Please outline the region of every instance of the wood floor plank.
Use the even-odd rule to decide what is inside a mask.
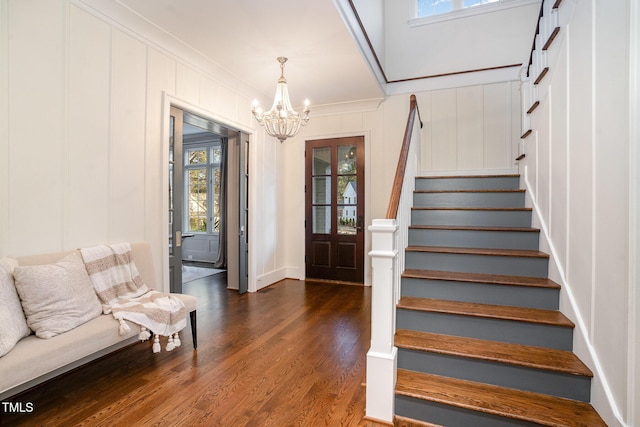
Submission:
[[[198,350],[193,352],[190,334],[182,333],[182,346],[170,352],[152,353],[150,343],[137,343],[32,389],[11,399],[16,402],[33,402],[34,412],[20,414],[0,413],[1,426],[92,426],[138,425],[177,426],[276,426],[289,425],[312,426],[364,426],[366,352],[370,344],[370,288],[287,280],[255,293],[240,295],[235,291],[227,289],[223,274],[184,284],[184,292],[198,297]]]

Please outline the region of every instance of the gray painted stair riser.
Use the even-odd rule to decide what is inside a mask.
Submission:
[[[530,231],[517,231],[505,230],[501,231],[489,230],[463,230],[441,229],[430,229],[410,228],[408,236],[409,238],[409,245],[481,248],[516,249],[525,250],[537,250],[539,246],[539,233]]]
[[[531,227],[531,210],[524,208],[525,194],[519,190],[519,176],[502,177],[471,177],[417,178],[415,182],[414,207],[411,212],[412,225],[487,227]],[[398,368],[406,369],[541,393],[588,402],[590,398],[590,379],[586,377],[529,368],[509,364],[423,351],[398,348]],[[573,329],[569,327],[511,320],[398,308],[395,315],[397,328],[551,348],[571,351],[573,346]],[[559,289],[553,288],[403,277],[401,287],[402,295],[423,298],[555,310],[559,304]],[[520,276],[548,277],[548,258],[413,251],[405,251],[406,269],[418,269]],[[508,230],[454,230],[413,228],[409,230],[409,246],[538,250],[539,232]],[[397,415],[449,427],[498,427],[535,425],[528,422],[396,394],[395,411]]]
[[[518,176],[511,176],[507,177],[466,177],[460,178],[444,177],[440,178],[434,177],[429,178],[421,177],[417,177],[415,181],[415,189],[418,190],[514,190],[519,189],[520,181]]]
[[[407,250],[405,254],[405,269],[412,269],[439,270],[445,271],[464,272],[505,275],[547,277],[548,273],[548,258],[539,258],[529,257],[450,253],[426,252],[416,252]]]
[[[485,304],[513,306],[551,310],[557,310],[559,305],[559,289],[552,288],[469,282],[412,278],[403,277],[401,284],[401,290],[402,296],[407,296],[452,301],[473,302]]]
[[[517,208],[524,207],[524,192],[518,191],[516,192],[414,192],[413,203],[413,207],[480,207],[503,208]]]
[[[398,352],[398,368],[484,383],[551,395],[586,402],[590,402],[590,377],[569,374],[489,361],[400,348]]]
[[[573,343],[573,329],[569,327],[492,318],[413,310],[398,308],[396,314],[396,329],[403,329],[474,338],[557,349],[571,351]]]
[[[473,411],[435,402],[427,401],[402,395],[396,395],[395,402],[395,413],[398,415],[418,420],[426,420],[430,423],[450,427],[539,427],[539,424],[535,424],[503,417],[486,413]]]
[[[531,216],[532,212],[529,210],[466,210],[444,209],[412,209],[411,216],[411,221],[412,225],[442,225],[465,226],[492,226],[515,227],[531,227]]]

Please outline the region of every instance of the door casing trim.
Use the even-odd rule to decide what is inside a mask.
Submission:
[[[172,106],[194,114],[215,122],[234,130],[246,133],[249,137],[250,162],[249,167],[251,172],[255,170],[255,144],[250,143],[257,140],[257,131],[243,124],[211,112],[163,90],[162,111],[162,130],[161,135],[162,145],[161,178],[163,183],[162,202],[163,207],[168,206],[168,169],[164,166],[168,164],[168,154],[170,134],[170,110]],[[169,292],[169,260],[168,237],[165,232],[162,237],[161,258],[161,281],[164,292]],[[255,265],[256,255],[253,248],[256,245],[249,245],[248,264],[248,291],[253,293],[257,290],[256,286]],[[255,174],[249,173],[249,186],[248,203],[250,213],[255,205],[255,193],[251,190],[255,188]],[[162,209],[162,224],[168,224],[168,209]],[[253,216],[249,214],[249,228],[255,230],[255,221]]]

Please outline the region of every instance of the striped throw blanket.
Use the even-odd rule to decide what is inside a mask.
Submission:
[[[159,292],[147,287],[140,276],[131,256],[131,249],[128,243],[111,245],[103,245],[80,249],[88,273],[94,288],[102,304],[104,314],[112,313],[115,319],[120,322],[119,334],[126,334],[131,330],[125,319],[141,326],[140,339],[145,340],[151,337],[149,330],[154,332],[154,343],[152,347],[154,352],[160,352],[159,336],[169,336],[166,348],[169,351],[180,345],[178,332],[186,326],[186,308],[181,300],[169,294]]]

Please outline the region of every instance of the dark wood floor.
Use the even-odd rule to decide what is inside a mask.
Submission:
[[[1,414],[1,426],[27,425],[32,426],[121,426],[364,426],[365,388],[365,360],[370,341],[370,288],[289,280],[282,281],[257,293],[240,295],[225,288],[225,273],[184,284],[184,292],[198,297],[198,350],[194,353],[189,332],[181,334],[183,346],[175,351],[153,354],[149,343],[136,344],[53,380],[13,399],[33,406],[33,413]]]

